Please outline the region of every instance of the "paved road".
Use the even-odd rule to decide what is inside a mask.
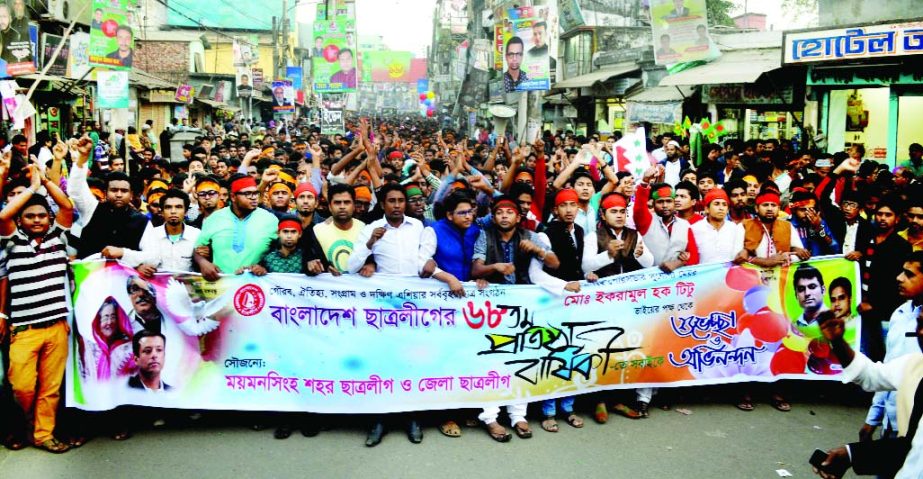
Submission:
[[[864,417],[863,398],[840,385],[820,386],[793,383],[794,410],[783,414],[762,403],[751,413],[738,411],[713,389],[686,389],[671,411],[653,409],[648,420],[630,420],[614,416],[607,425],[597,425],[586,415],[588,425],[579,431],[561,423],[561,432],[554,434],[541,431],[533,418],[534,438],[527,441],[515,438],[508,444],[495,443],[480,429],[465,428],[462,439],[444,438],[436,429],[437,417],[429,418],[423,444],[411,445],[402,431],[391,432],[377,448],[365,448],[361,417],[350,418],[340,427],[308,439],[297,433],[285,441],[274,440],[270,431],[254,432],[239,424],[228,426],[228,419],[207,415],[192,428],[165,427],[138,433],[125,443],[98,437],[79,449],[58,457],[33,449],[13,453],[0,449],[0,479],[14,479],[71,477],[76,478],[152,478],[193,477],[197,478],[260,477],[484,477],[564,477],[649,478],[672,477],[777,478],[776,469],[786,469],[797,478],[814,477],[806,460],[817,446],[824,448],[854,439]],[[674,408],[689,409],[690,415],[679,414]]]

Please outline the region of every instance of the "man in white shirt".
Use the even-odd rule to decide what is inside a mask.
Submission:
[[[422,267],[418,254],[420,242],[424,227],[421,221],[405,215],[406,193],[399,184],[387,184],[381,188],[379,195],[383,203],[384,217],[365,226],[358,236],[348,262],[349,273],[358,273],[363,276],[370,277],[375,273],[410,276],[418,274]],[[374,262],[367,261],[371,256]]]
[[[699,249],[699,264],[730,262],[743,247],[744,239],[744,230],[741,225],[727,220],[729,204],[729,197],[723,189],[716,188],[709,191],[704,200],[706,219],[690,226],[697,245],[708,245]]]
[[[159,227],[148,226],[140,241],[140,252],[125,248],[109,254],[116,255],[121,253],[120,257],[123,262],[135,268],[143,275],[148,277],[159,270],[174,271],[192,271],[192,258],[196,242],[200,233],[199,229],[185,224],[184,219],[190,202],[189,196],[180,190],[169,189],[160,200],[165,223]]]
[[[917,342],[914,338],[905,336],[908,331],[912,331],[916,324],[917,319],[923,311],[923,253],[915,252],[904,263],[902,272],[898,277],[898,287],[901,297],[908,300],[891,314],[886,340],[885,363],[906,355],[917,353],[918,349]],[[880,391],[875,394],[864,424],[860,431],[860,439],[871,440],[877,427],[883,426],[882,438],[896,438],[897,430],[897,394],[893,391]],[[831,283],[830,292],[834,295],[834,287]]]
[[[384,217],[365,226],[354,243],[354,248],[348,260],[349,273],[358,273],[365,277],[370,277],[377,272],[385,274],[409,276],[417,276],[424,264],[419,257],[420,244],[424,226],[420,221],[405,215],[407,200],[406,192],[399,184],[389,183],[382,187],[379,193],[384,211]],[[366,442],[366,447],[373,447],[380,443],[385,431],[382,418],[378,416],[369,431]],[[423,432],[417,420],[410,419],[407,431],[409,440],[415,444],[422,442]]]
[[[923,467],[923,434],[918,433],[923,415],[923,357],[920,351],[923,347],[923,317],[917,316],[913,331],[903,331],[904,336],[915,337],[918,349],[913,353],[902,356],[885,363],[874,363],[861,353],[854,352],[844,339],[846,329],[844,320],[834,317],[833,312],[824,312],[819,319],[824,338],[830,342],[832,351],[845,368],[842,376],[843,382],[854,382],[867,391],[896,391],[898,437],[854,443],[827,451],[828,455],[816,473],[825,478],[840,478],[851,466],[858,475],[877,475],[899,479],[920,478],[919,474]],[[904,273],[916,271],[915,275],[920,273],[918,268],[908,268],[908,263],[904,263]]]

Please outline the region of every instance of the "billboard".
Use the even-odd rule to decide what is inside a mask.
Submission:
[[[89,58],[91,66],[113,69],[130,69],[133,64],[134,45],[133,12],[137,5],[137,0],[95,0],[93,5],[94,11],[90,31],[90,47]]]
[[[413,53],[405,51],[367,51],[360,53],[360,74],[362,82],[381,82],[414,83],[426,77],[426,64],[424,59],[413,59]]]
[[[508,92],[517,91],[534,91],[549,90],[551,82],[550,64],[554,54],[551,45],[556,44],[558,40],[550,38],[557,23],[549,8],[544,6],[511,8],[507,10],[506,15],[499,24],[500,28],[494,31],[502,35],[502,40],[498,39],[496,43],[502,52],[504,89]]]
[[[355,92],[358,81],[356,46],[355,21],[339,17],[335,19],[315,22],[314,29],[314,39],[320,39],[319,55],[314,55],[312,60],[314,88],[315,92],[323,93],[342,92]]]
[[[283,0],[239,0],[214,2],[198,0],[169,0],[170,8],[167,9],[167,25],[176,27],[201,28],[197,21],[210,28],[242,30],[272,31],[272,16],[278,16],[282,10]]]
[[[708,32],[705,0],[651,0],[651,11],[653,40],[655,52],[655,62],[660,65],[664,65],[707,59],[712,45]]]

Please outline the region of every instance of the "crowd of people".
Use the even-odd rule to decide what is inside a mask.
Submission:
[[[851,303],[852,284],[823,286],[806,270],[794,285],[804,313],[797,321],[842,323],[857,313],[862,316],[862,352],[873,362],[919,353],[917,341],[904,333],[916,329],[923,291],[923,193],[923,147],[914,143],[907,159],[893,169],[867,158],[861,144],[834,154],[796,146],[788,140],[730,140],[706,146],[703,158],[693,162],[686,140],[666,133],[648,140],[652,166],[639,178],[617,168],[614,140],[548,131],[530,144],[515,144],[511,138],[486,131],[469,138],[425,120],[353,119],[342,134],[325,135],[305,121],[256,126],[242,121],[207,127],[193,144],[184,145],[181,158],[163,158],[170,131],[157,138],[149,125],[116,138],[95,129],[65,142],[40,133],[34,146],[23,136],[13,137],[0,163],[5,203],[0,218],[5,257],[0,288],[0,336],[6,345],[9,394],[0,406],[8,449],[31,444],[55,453],[82,444],[85,430],[63,441],[54,434],[68,340],[68,260],[100,258],[120,260],[148,278],[158,271],[195,271],[211,282],[223,275],[277,273],[431,276],[457,295],[465,295],[463,284],[535,284],[554,292],[580,292],[582,282],[652,267],[668,272],[691,265],[719,262],[771,267],[794,264],[816,256],[841,255],[860,264],[861,302]],[[124,326],[112,318],[94,332],[97,341],[81,355],[94,355],[97,374],[108,374],[123,361],[108,359],[100,370],[98,357],[119,354],[155,367],[161,317],[138,313]],[[632,418],[647,418],[656,389],[637,389],[631,397],[592,396],[594,420],[605,424],[611,411]],[[883,437],[907,436],[898,419],[898,394],[879,393],[861,430],[865,441],[881,426]],[[544,431],[557,432],[559,419],[575,429],[585,426],[570,397],[541,403],[539,424]],[[500,408],[486,408],[476,417],[494,440],[508,442],[513,435],[498,422]],[[506,406],[513,433],[522,438],[532,437],[526,403]],[[283,416],[274,435],[288,438],[296,421],[307,435],[317,433],[316,418]],[[168,388],[155,374],[140,374],[134,388]],[[792,409],[779,387],[773,387],[770,404],[781,412]],[[741,387],[736,407],[749,412],[755,407],[747,387]],[[408,415],[407,433],[413,443],[423,440],[420,423]],[[377,445],[386,428],[376,420],[365,444]],[[462,434],[455,420],[445,419],[439,430],[450,437]],[[153,301],[141,286],[128,286],[134,302]],[[123,427],[110,433],[119,440],[128,437],[122,421],[108,421]],[[824,330],[832,342],[837,338],[832,326]]]

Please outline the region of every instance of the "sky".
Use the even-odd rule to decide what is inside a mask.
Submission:
[[[426,51],[432,40],[433,17],[436,0],[356,0],[357,31],[362,36],[380,35],[389,49],[397,51],[411,51],[418,57],[425,57]],[[312,22],[317,1],[305,1],[299,8],[298,17],[301,22]]]

